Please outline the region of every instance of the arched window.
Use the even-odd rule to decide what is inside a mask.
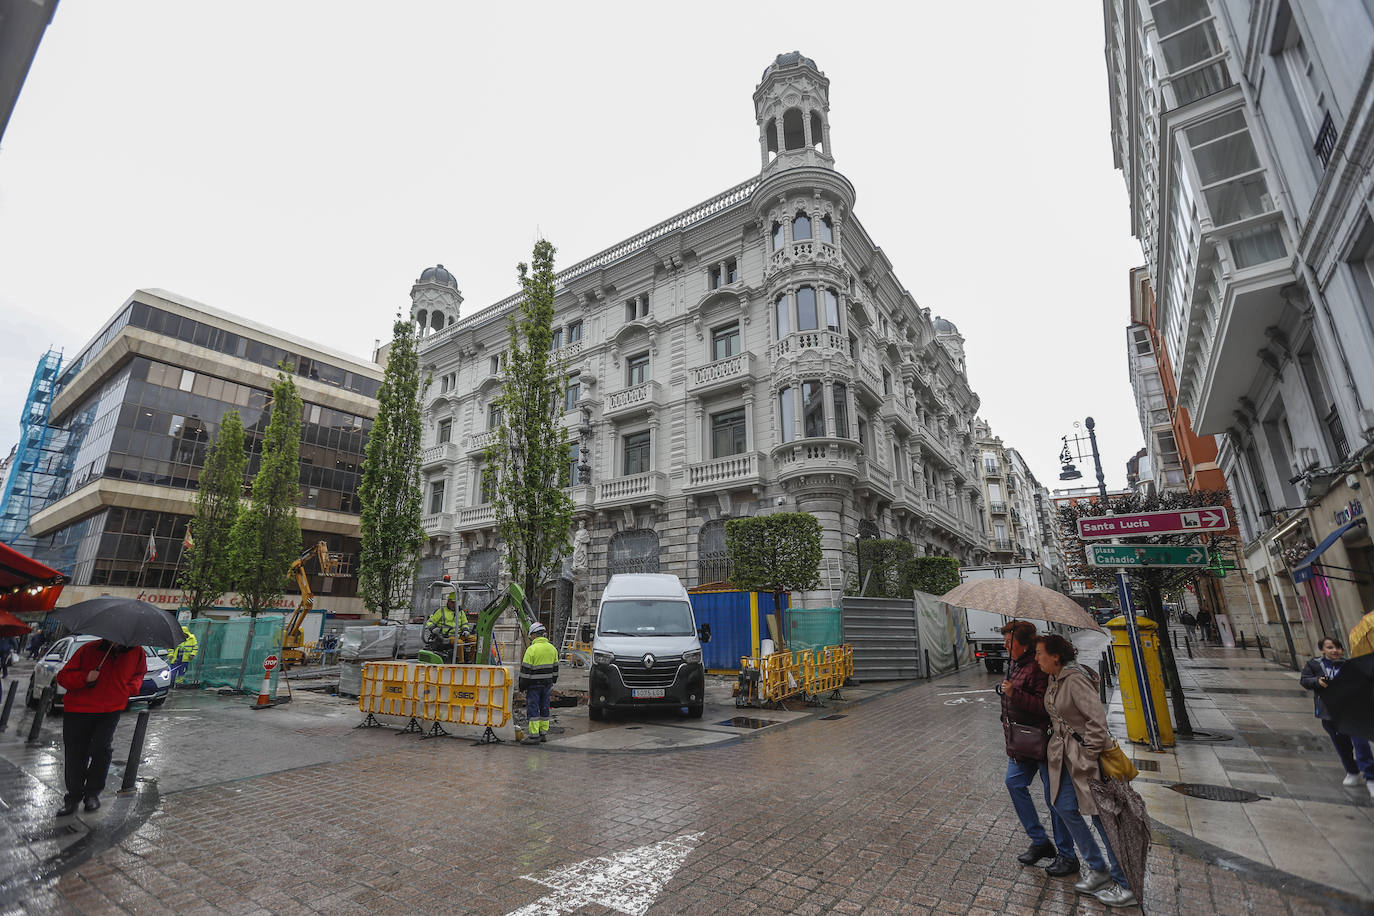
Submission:
[[[825,152],[824,147],[823,127],[822,120],[818,112],[812,111],[810,114],[810,122],[812,146],[819,151]]]
[[[783,226],[781,222],[775,221],[772,227],[772,247],[773,251],[778,251],[782,249],[784,244],[784,237]]]
[[[775,119],[770,119],[767,124],[766,129],[766,139],[769,163],[776,159],[779,150],[777,120]]]
[[[791,442],[796,438],[795,409],[793,391],[790,386],[786,386],[779,390],[780,422],[781,426],[780,433],[781,442]]]
[[[421,309],[416,314],[416,320],[419,327],[421,336],[422,336],[427,332],[428,326],[428,311]]]
[[[831,216],[827,214],[823,216],[820,225],[820,240],[827,243],[833,244],[834,240],[833,235],[833,222]]]
[[[783,142],[786,150],[798,150],[805,147],[805,136],[802,111],[794,108],[785,112],[783,119]]]
[[[775,303],[775,307],[777,324],[777,338],[781,339],[791,332],[790,311],[786,293],[778,295]]]
[[[827,288],[823,290],[825,303],[826,325],[828,330],[839,332],[840,327],[839,322],[839,306],[837,292],[833,289]]]
[[[483,548],[470,552],[465,565],[465,579],[487,582],[494,589],[488,593],[477,589],[469,592],[465,607],[470,613],[486,607],[495,596],[495,589],[500,579],[500,554],[496,548]]]
[[[826,436],[823,391],[823,384],[818,380],[808,380],[802,382],[803,418],[803,435],[808,438],[821,437]]]
[[[799,331],[814,330],[818,329],[818,320],[815,291],[813,287],[803,286],[797,289],[797,323]]]
[[[699,529],[698,540],[698,585],[729,581],[730,569],[726,547],[724,520],[716,519],[708,522]]]
[[[653,530],[636,529],[617,533],[612,537],[608,546],[608,572],[612,575],[620,573],[657,573],[660,569],[660,554],[658,536]]]
[[[811,239],[811,221],[809,217],[806,213],[799,211],[794,218],[792,237],[793,241],[807,240]]]

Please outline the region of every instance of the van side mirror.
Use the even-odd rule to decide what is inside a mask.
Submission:
[[[704,644],[710,642],[711,638],[711,631],[709,623],[704,623],[699,626],[698,633],[700,642]]]
[[[582,623],[580,633],[581,641],[585,643],[593,641],[594,633],[591,624]]]

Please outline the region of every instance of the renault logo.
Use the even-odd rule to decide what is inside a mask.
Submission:
[[[651,669],[654,665],[656,661],[654,655],[650,653],[646,653],[641,660],[646,669]]]

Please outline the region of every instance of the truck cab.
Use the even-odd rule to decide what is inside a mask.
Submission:
[[[663,574],[622,574],[612,576],[602,595],[593,637],[593,661],[589,674],[589,718],[601,721],[607,710],[634,708],[686,708],[690,717],[701,718],[704,708],[704,672],[701,645],[710,639],[709,629],[697,627],[687,591],[676,576]]]

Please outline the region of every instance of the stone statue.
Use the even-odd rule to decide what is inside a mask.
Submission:
[[[573,550],[571,567],[575,575],[580,572],[585,573],[588,568],[589,558],[589,546],[591,535],[587,529],[585,520],[580,520],[578,529],[573,538]]]

